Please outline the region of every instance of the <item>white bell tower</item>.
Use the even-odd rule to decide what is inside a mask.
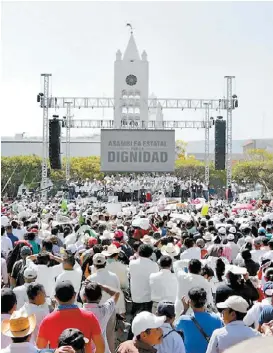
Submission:
[[[149,65],[146,52],[144,50],[140,58],[140,57],[132,31],[127,47],[123,56],[119,49],[116,54],[116,59],[114,67],[114,97],[115,101],[114,120],[115,127],[119,128],[123,125],[130,124],[136,127],[140,120],[141,121],[148,122],[148,99],[149,77]]]

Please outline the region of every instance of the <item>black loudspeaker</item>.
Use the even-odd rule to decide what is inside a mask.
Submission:
[[[226,144],[226,121],[222,119],[217,119],[215,122],[215,170],[225,170]]]
[[[50,165],[52,169],[61,169],[61,164],[60,147],[60,143],[61,129],[59,120],[55,119],[51,120],[49,120],[49,155]]]

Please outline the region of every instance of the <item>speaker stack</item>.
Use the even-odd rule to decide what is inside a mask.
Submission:
[[[61,154],[60,150],[61,140],[60,142],[61,136],[61,130],[60,121],[57,119],[53,119],[49,120],[49,155],[50,165],[52,169],[55,169],[60,170],[61,168]]]
[[[216,121],[215,122],[215,170],[225,170],[226,154],[226,121],[221,117],[217,117]]]

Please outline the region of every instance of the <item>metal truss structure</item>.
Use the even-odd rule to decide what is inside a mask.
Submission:
[[[151,121],[147,122],[139,121],[132,121],[127,124],[123,124],[120,129],[147,129],[152,130],[161,129],[165,130],[172,129],[197,128],[196,129],[207,127],[205,121],[165,121],[161,122]],[[115,127],[114,120],[87,120],[76,119],[70,121],[70,128],[83,128],[114,129]],[[213,124],[209,121],[209,128],[211,128]],[[65,121],[65,126],[67,129],[67,124]]]
[[[44,79],[44,87],[43,89],[44,91],[42,95],[40,95],[41,100],[43,103],[43,135],[42,156],[42,181],[41,179],[42,200],[46,200],[47,198],[47,166],[48,148],[48,144],[49,138],[48,140],[49,128],[48,112],[49,104],[49,78],[52,74],[41,74],[41,75]]]
[[[66,181],[68,182],[70,178],[70,136],[71,118],[71,102],[67,102],[66,105],[67,112],[66,115],[66,155]]]
[[[66,180],[69,181],[70,175],[70,128],[88,128],[111,129],[117,128],[122,129],[166,129],[205,128],[205,183],[209,185],[209,130],[212,126],[210,119],[210,111],[216,111],[227,110],[227,161],[226,167],[227,175],[227,186],[231,185],[232,171],[232,112],[238,105],[237,96],[232,96],[232,84],[233,76],[226,76],[227,82],[227,97],[223,99],[191,99],[169,98],[153,98],[149,99],[145,102],[149,108],[156,108],[160,105],[162,109],[178,109],[183,111],[184,109],[195,110],[205,110],[205,117],[204,121],[165,121],[161,122],[153,121],[146,122],[136,121],[130,121],[117,127],[113,120],[71,120],[71,110],[85,108],[93,109],[98,108],[110,108],[115,109],[115,98],[99,97],[49,97],[49,78],[52,74],[43,74],[44,80],[44,93],[40,94],[40,107],[43,108],[43,152],[42,175],[42,181],[43,199],[47,199],[47,165],[48,143],[48,110],[66,108],[67,114],[65,125],[66,129]],[[119,104],[119,108],[125,106],[129,107],[135,104],[135,100],[128,98],[121,98]]]
[[[232,180],[232,112],[234,108],[232,89],[232,85],[233,79],[236,77],[232,76],[224,76],[227,80],[227,117],[226,144],[226,166],[227,178],[226,176],[227,187],[231,186]]]
[[[210,104],[208,103],[206,103],[205,116],[205,122],[204,120],[205,128],[205,184],[207,188],[209,185],[209,161],[210,163],[209,156],[209,137],[210,119],[210,114],[209,116],[210,108]]]
[[[159,104],[163,109],[191,109],[195,110],[206,109],[207,104],[209,104],[211,110],[227,110],[228,99],[192,99],[170,98],[151,98],[146,102],[149,108],[157,108]],[[49,100],[49,108],[57,109],[66,107],[67,102],[71,102],[71,108],[89,108],[93,109],[98,108],[115,108],[115,102],[114,98],[109,98],[105,97],[101,98],[79,97],[50,97]],[[120,99],[120,106],[126,106],[135,105],[135,99]]]

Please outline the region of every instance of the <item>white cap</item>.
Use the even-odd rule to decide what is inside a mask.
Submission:
[[[33,279],[37,277],[37,272],[33,267],[29,267],[25,269],[24,272],[24,278],[29,279]]]
[[[212,241],[213,237],[211,233],[208,232],[207,231],[203,237],[204,240],[208,241]]]
[[[95,266],[98,265],[102,265],[106,263],[106,259],[104,255],[101,253],[96,253],[93,257],[93,263]]]
[[[218,229],[218,233],[222,235],[225,235],[226,234],[226,230],[225,227],[221,227]]]
[[[74,244],[69,244],[68,246],[67,244],[66,250],[72,252],[70,253],[75,254],[77,251],[78,250],[76,245]]]
[[[229,235],[228,233],[227,240],[231,240],[231,241],[235,239],[235,238],[234,234],[230,233]]]
[[[132,331],[135,336],[137,336],[148,329],[152,329],[161,327],[167,318],[165,316],[159,317],[149,312],[145,311],[143,311],[135,316],[132,323]]]
[[[229,308],[235,311],[242,313],[247,313],[248,308],[249,306],[246,300],[240,296],[230,296],[225,302],[221,302],[217,304],[217,307],[220,309],[225,309]]]
[[[229,233],[236,234],[236,232],[237,232],[235,227],[233,225],[231,228],[230,226]]]

